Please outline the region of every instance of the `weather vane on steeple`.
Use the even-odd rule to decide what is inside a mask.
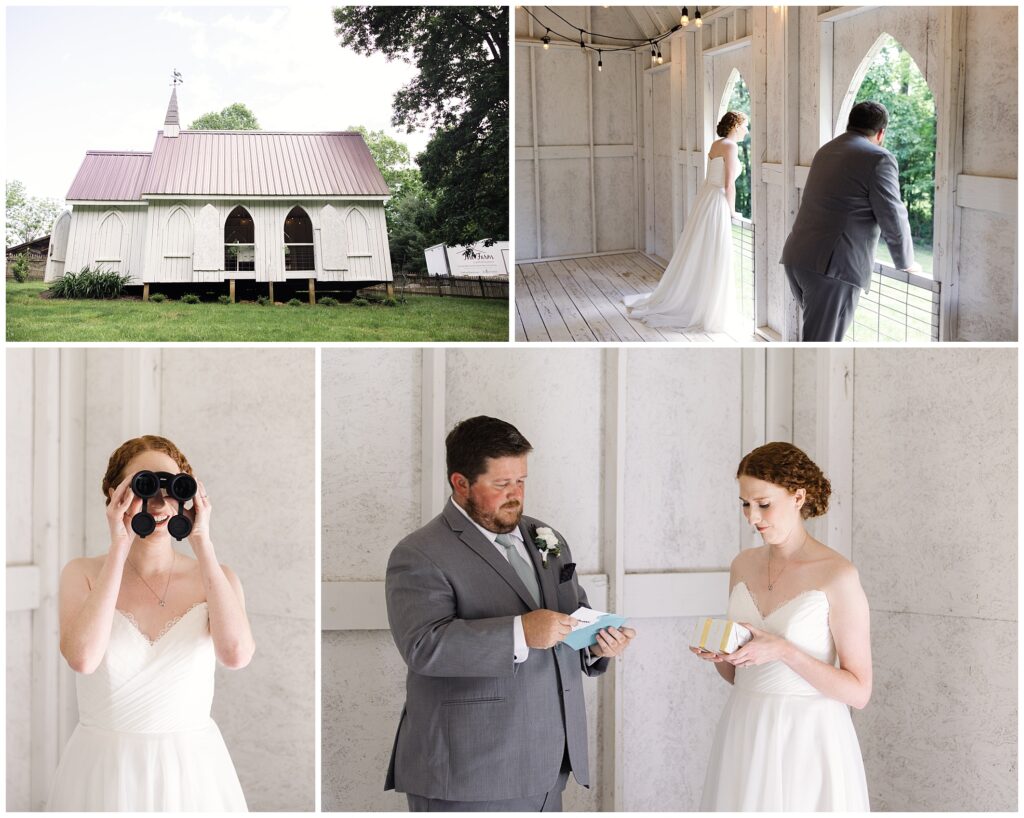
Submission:
[[[173,73],[173,79],[172,84],[175,88],[178,85],[183,83],[182,75],[176,69],[172,69]]]

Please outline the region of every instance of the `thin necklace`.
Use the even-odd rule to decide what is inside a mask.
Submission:
[[[809,537],[809,533],[805,532],[805,537],[798,551],[794,553],[794,557],[787,561],[783,568],[776,577],[773,582],[771,578],[771,559],[772,547],[769,545],[768,558],[768,590],[772,592],[775,582],[776,584],[792,560],[801,552]]]
[[[133,569],[139,578],[155,597],[161,607],[165,607],[165,603],[170,581],[172,575],[176,557],[176,552],[172,550],[172,564],[168,572],[167,583],[166,581],[163,597],[157,594],[153,589],[146,581],[131,561],[132,560],[126,558],[128,563]]]

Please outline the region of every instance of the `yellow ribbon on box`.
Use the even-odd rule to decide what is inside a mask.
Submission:
[[[733,625],[733,621],[728,621],[723,631],[723,636],[720,645],[720,652],[725,653],[727,648]]]
[[[700,641],[699,646],[702,650],[706,645],[706,643],[712,623],[712,618],[707,618],[704,625]]]

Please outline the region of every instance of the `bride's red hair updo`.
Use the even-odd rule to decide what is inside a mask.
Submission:
[[[154,435],[145,435],[126,441],[117,448],[110,457],[102,483],[102,491],[108,506],[110,501],[110,490],[117,487],[125,476],[123,472],[128,463],[140,453],[148,451],[158,451],[166,454],[177,463],[182,472],[191,475],[192,469],[187,459],[174,443],[166,438]]]
[[[729,111],[721,118],[717,126],[716,132],[719,137],[727,137],[732,130],[747,120],[746,115],[741,112]]]
[[[819,468],[802,450],[787,442],[771,442],[755,449],[742,458],[738,467],[736,477],[748,476],[780,486],[792,493],[801,488],[806,490],[806,499],[800,510],[804,519],[821,516],[827,512],[831,488],[830,483]]]

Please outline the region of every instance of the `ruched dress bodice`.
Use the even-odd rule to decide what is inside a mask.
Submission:
[[[736,668],[733,688],[715,733],[701,804],[702,811],[868,811],[869,801],[862,757],[848,706],[823,694],[780,660],[759,665]],[[728,603],[728,618],[784,638],[806,654],[833,666],[838,658],[829,623],[830,604],[826,593],[818,589],[802,592],[763,616],[745,583],[734,585]]]
[[[725,187],[725,164],[724,157],[719,156],[709,160],[705,182],[706,185],[722,189]],[[742,174],[742,166],[740,171]]]
[[[169,623],[153,643],[141,632],[130,614],[115,610],[110,643],[100,665],[92,674],[77,674],[76,681],[80,723],[85,726],[135,733],[163,733],[204,728],[209,724],[214,691],[215,653],[207,626],[206,603],[200,603]]]
[[[222,812],[247,810],[244,794],[219,729],[211,717],[216,657],[210,630],[207,604],[203,601],[167,623],[153,642],[146,638],[129,612],[115,611],[107,650],[95,672],[75,675],[80,720],[63,751],[46,808],[55,811],[201,811]]]
[[[763,617],[745,583],[739,582],[734,587],[729,601],[728,616],[732,621],[748,622],[766,631],[781,636],[814,658],[832,665],[836,663],[836,651],[828,620],[829,609],[827,595],[819,590],[810,590],[788,600]],[[810,683],[782,662],[771,662],[761,665],[736,668],[735,689],[753,692],[816,696],[822,695]]]

